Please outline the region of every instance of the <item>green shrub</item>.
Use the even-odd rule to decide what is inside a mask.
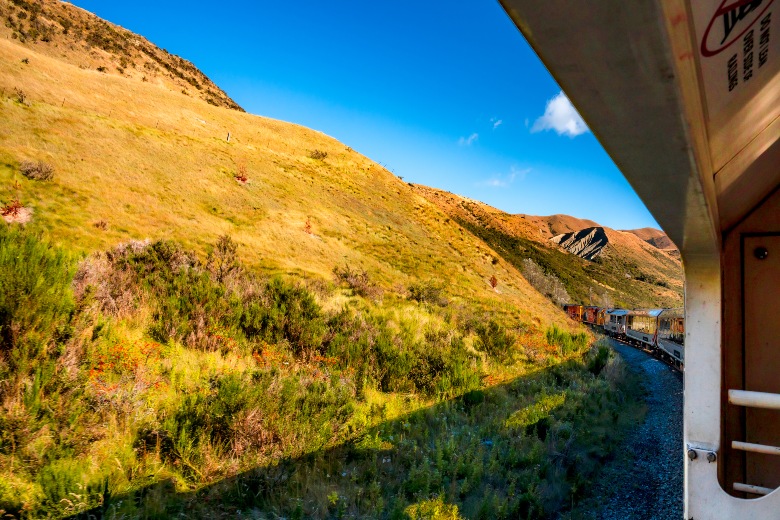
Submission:
[[[605,343],[597,343],[591,351],[588,360],[588,370],[595,375],[598,376],[607,364],[608,363],[612,353],[612,349]]]
[[[286,341],[296,356],[310,356],[321,350],[326,329],[324,316],[312,293],[303,287],[285,282],[280,278],[273,278],[266,286],[262,300],[253,299],[245,303],[244,309],[240,317],[240,327],[248,339],[260,338],[273,343]]]
[[[433,280],[429,280],[427,281],[422,281],[411,284],[407,288],[409,295],[409,299],[420,302],[440,306],[446,306],[448,302],[444,295],[444,285]]]
[[[370,299],[376,300],[381,297],[383,292],[381,288],[370,280],[368,273],[364,270],[353,270],[348,264],[342,268],[334,267],[333,272],[338,283],[344,283],[353,290],[354,294]]]
[[[565,403],[566,397],[565,393],[550,395],[543,395],[539,397],[535,403],[513,413],[505,422],[505,426],[512,429],[524,428],[535,425],[540,421],[549,417],[551,412]]]
[[[223,283],[228,277],[238,272],[241,268],[237,252],[238,246],[229,235],[223,235],[218,238],[216,243],[208,253],[207,263],[207,267],[219,283]]]
[[[66,341],[71,333],[70,324],[74,307],[72,292],[70,286],[74,269],[73,263],[61,250],[41,241],[38,237],[25,231],[0,227],[0,302],[0,350],[18,363],[44,354],[47,348],[57,342]]]
[[[486,353],[492,357],[501,360],[505,360],[511,358],[516,340],[514,336],[499,323],[493,319],[490,319],[485,322],[479,322],[475,328],[477,339],[475,346],[477,349]]]
[[[150,299],[153,307],[153,320],[148,329],[149,336],[163,343],[180,340],[189,346],[210,349],[216,348],[218,343],[210,332],[216,328],[234,330],[238,325],[241,303],[237,295],[228,293],[224,284],[214,280],[193,255],[174,242],[158,241],[147,246],[115,252],[111,257],[115,262],[115,268],[121,270],[127,269],[135,275],[134,287],[123,289],[139,292],[138,299]]]
[[[42,492],[42,499],[37,509],[35,517],[58,517],[69,516],[83,511],[100,503],[108,493],[107,479],[97,476],[90,476],[88,470],[83,461],[68,458],[64,458],[52,462],[44,467],[38,472],[36,480]]]
[[[549,344],[558,347],[560,355],[564,356],[568,356],[575,353],[583,351],[588,345],[589,336],[584,332],[572,334],[559,328],[557,325],[554,325],[546,330],[546,339]]]
[[[440,495],[434,499],[425,500],[416,504],[408,506],[405,510],[405,512],[411,520],[460,520],[464,517],[460,516],[457,505],[445,503]]]

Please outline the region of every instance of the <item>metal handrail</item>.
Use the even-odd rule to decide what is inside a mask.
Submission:
[[[774,491],[774,489],[758,486],[751,485],[740,483],[734,483],[733,486],[734,490],[751,494],[760,495],[767,495]]]
[[[774,455],[780,455],[780,447],[757,444],[753,443],[749,443],[738,441],[732,441],[732,448],[735,449],[748,452],[765,454]]]
[[[780,394],[740,390],[732,390],[728,390],[728,399],[730,404],[740,406],[756,408],[780,410]]]

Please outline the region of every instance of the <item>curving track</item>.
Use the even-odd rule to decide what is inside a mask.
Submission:
[[[605,467],[599,479],[594,485],[591,498],[583,505],[586,512],[573,517],[604,520],[679,520],[683,513],[683,382],[681,373],[645,352],[611,339],[611,344],[628,366],[644,375],[644,382],[647,392],[646,400],[648,409],[644,422],[636,427],[628,436],[619,450],[618,456]]]

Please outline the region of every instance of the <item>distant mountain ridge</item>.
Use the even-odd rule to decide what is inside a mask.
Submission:
[[[663,231],[648,229],[634,231],[618,231],[589,220],[563,215],[537,216],[520,214],[511,215],[485,204],[441,190],[415,185],[416,191],[438,206],[457,222],[489,244],[509,262],[520,268],[530,260],[539,266],[548,275],[554,276],[562,282],[572,300],[576,302],[633,307],[673,307],[682,304],[683,275],[681,263],[676,249],[659,249],[655,244],[663,244]],[[654,239],[654,242],[645,241],[642,237]]]
[[[659,249],[666,251],[677,250],[676,245],[671,240],[663,231],[653,228],[645,228],[630,230],[624,230],[625,233],[631,233],[648,243]]]
[[[520,218],[538,227],[541,235],[550,238],[559,235],[579,231],[586,228],[598,227],[601,225],[589,219],[582,219],[568,215],[558,214],[547,216],[537,216],[521,214]]]

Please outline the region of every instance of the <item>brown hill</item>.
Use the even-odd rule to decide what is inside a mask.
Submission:
[[[601,302],[632,307],[654,307],[679,306],[682,301],[683,274],[679,256],[660,250],[644,241],[635,234],[600,226],[595,222],[562,215],[549,216],[511,215],[485,204],[444,191],[416,185],[414,189],[439,207],[454,220],[488,243],[508,261],[521,268],[524,262],[530,259],[541,267],[548,274],[559,278],[573,301],[596,304]],[[560,246],[553,241],[556,236]]]
[[[34,51],[75,65],[83,69],[94,70],[113,76],[119,76],[139,82],[147,82],[206,101],[210,104],[238,110],[243,110],[206,76],[190,62],[159,48],[144,38],[119,26],[103,20],[85,10],[68,3],[55,0],[0,0],[0,17],[4,22],[0,28],[0,38],[9,38]]]
[[[626,230],[623,232],[634,234],[642,240],[659,249],[667,251],[672,250],[677,250],[676,245],[671,240],[663,231],[653,228],[640,228],[642,229]]]
[[[600,225],[592,220],[582,219],[567,215],[557,214],[556,215],[546,216],[518,215],[523,219],[537,226],[546,238],[551,238],[558,235],[575,232],[588,228],[597,227]]]

